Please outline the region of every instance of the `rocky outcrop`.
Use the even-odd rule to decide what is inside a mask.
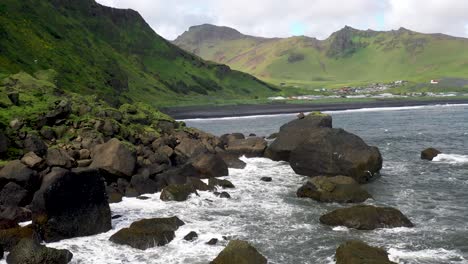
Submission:
[[[143,250],[158,246],[164,246],[173,240],[175,236],[175,231],[185,223],[176,217],[172,217],[170,218],[161,218],[145,219],[132,223],[129,228],[123,228],[113,235],[111,236],[109,240],[115,243],[125,245],[131,246],[131,247]]]
[[[210,264],[267,264],[267,259],[261,254],[252,246],[248,242],[239,240],[231,240],[228,244]]]
[[[442,152],[434,148],[430,148],[423,150],[421,153],[421,159],[426,160],[432,161],[436,156],[442,153]]]
[[[373,264],[395,264],[395,262],[391,262],[388,257],[388,253],[383,249],[375,247],[370,246],[363,242],[354,240],[352,241],[348,241],[338,247],[336,251],[336,264],[360,264],[364,263]]]
[[[226,152],[231,154],[235,154],[239,156],[245,155],[247,157],[263,157],[265,150],[267,147],[267,143],[265,139],[258,137],[251,137],[244,139],[236,139],[229,142],[225,148]]]
[[[111,214],[106,194],[104,181],[102,175],[99,170],[93,169],[72,172],[63,170],[55,170],[45,176],[42,182],[41,188],[35,193],[32,205],[32,212],[33,224],[35,228],[46,242],[51,242],[73,237],[94,235],[111,229]]]
[[[226,176],[229,174],[227,165],[224,161],[219,155],[210,153],[204,153],[197,156],[193,159],[191,161],[192,166],[197,170],[201,178],[208,178]]]
[[[40,244],[36,241],[29,239],[22,239],[17,245],[13,247],[10,253],[7,257],[7,263],[12,264],[65,264],[70,262],[73,256],[73,255],[69,250],[49,248]]]
[[[163,189],[160,196],[160,199],[164,201],[183,201],[187,200],[190,195],[194,193],[197,194],[197,192],[193,185],[189,183],[185,183],[187,184],[176,184],[170,185],[164,188]]]
[[[326,225],[333,226],[344,226],[361,230],[372,230],[378,228],[409,227],[413,227],[414,226],[410,220],[397,209],[388,207],[377,207],[369,205],[360,205],[352,207],[334,210],[320,217],[320,222]]]
[[[4,168],[0,170],[0,183],[14,182],[28,190],[36,190],[39,180],[37,173],[33,170],[29,168],[20,161],[19,160],[15,160],[6,164]]]
[[[328,176],[345,175],[354,178],[357,182],[362,183],[368,182],[372,177],[379,173],[382,166],[382,157],[378,148],[369,146],[359,137],[341,129],[325,128],[321,128],[309,132],[305,141],[301,142],[301,144],[291,152],[290,159],[290,164],[294,171],[298,174],[309,176],[319,176],[323,175]]]
[[[308,182],[298,189],[297,194],[298,197],[306,197],[321,202],[353,203],[359,203],[373,197],[365,190],[352,178],[344,176],[326,177],[322,176],[318,176],[306,181]]]
[[[136,159],[135,152],[133,151],[127,146],[117,139],[114,138],[103,144],[97,145],[92,151],[92,157],[93,161],[90,167],[103,169],[111,173],[124,177],[131,177],[135,169]]]

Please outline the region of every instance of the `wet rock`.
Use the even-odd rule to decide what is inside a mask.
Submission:
[[[131,179],[131,186],[140,194],[150,194],[155,193],[159,191],[163,188],[162,184],[157,182],[148,175],[142,175],[138,174],[140,175],[134,175]]]
[[[210,186],[202,181],[198,178],[192,177],[188,177],[187,179],[187,183],[193,186],[196,190],[201,191],[210,191],[214,190],[213,186]]]
[[[33,152],[29,152],[23,156],[21,160],[22,163],[26,165],[30,168],[36,168],[40,167],[40,166],[44,160],[35,153]]]
[[[27,151],[31,151],[42,157],[43,156],[47,153],[47,145],[35,134],[33,134],[29,133],[26,137],[23,143],[24,147]]]
[[[190,195],[195,193],[196,194],[198,193],[197,192],[193,185],[189,184],[179,184],[181,185],[173,184],[175,185],[170,185],[164,188],[163,189],[160,196],[160,199],[164,201],[183,201],[187,200]]]
[[[218,239],[214,238],[211,239],[205,244],[210,245],[216,245],[218,243]]]
[[[265,150],[267,147],[267,143],[265,139],[258,137],[251,137],[246,139],[239,139],[231,141],[225,148],[227,153],[235,154],[240,156],[244,155],[247,157],[263,157]]]
[[[72,172],[64,170],[54,170],[45,176],[42,182],[41,188],[35,193],[33,201],[31,205],[32,211],[33,224],[43,238],[47,242],[53,242],[68,238],[93,235],[111,230],[111,215],[102,174],[99,170],[92,169],[76,172]]]
[[[11,220],[15,222],[21,222],[30,221],[32,216],[32,214],[30,210],[22,207],[2,206],[0,206],[0,218],[2,219],[6,219]]]
[[[361,230],[372,230],[378,228],[409,227],[413,227],[414,226],[409,219],[398,210],[394,208],[386,207],[377,207],[369,205],[358,205],[353,207],[338,209],[321,216],[320,218],[320,222],[326,225],[333,226],[344,226]]]
[[[103,169],[113,174],[119,175],[123,177],[131,177],[134,171],[136,163],[136,159],[135,152],[133,151],[127,146],[117,139],[114,138],[103,144],[95,146],[92,152],[93,163],[89,167]]]
[[[436,156],[442,153],[438,150],[434,148],[430,148],[423,150],[421,153],[421,159],[432,161]]]
[[[36,241],[29,239],[22,239],[17,245],[13,247],[10,253],[7,257],[7,263],[12,264],[65,264],[70,262],[73,256],[73,255],[69,250],[49,248],[40,244]]]
[[[32,170],[25,165],[19,160],[15,160],[6,164],[4,168],[0,170],[0,182],[14,182],[28,190],[35,190],[37,187],[39,179],[36,172]]]
[[[80,149],[79,152],[79,159],[82,160],[90,159],[91,155],[91,152],[87,149]]]
[[[230,199],[231,197],[229,193],[225,192],[214,192],[214,195],[219,196],[217,197],[223,198]]]
[[[194,168],[191,164],[186,164],[181,167],[171,169],[160,174],[156,175],[155,179],[159,182],[159,181],[165,185],[165,186],[173,184],[184,184],[187,182],[187,178],[189,177],[193,177],[200,178],[200,176],[198,170]]]
[[[365,243],[361,241],[348,241],[343,244],[339,246],[336,252],[336,264],[359,264],[363,263],[376,264],[395,264],[395,262],[391,262],[388,258],[388,253],[383,249],[375,247],[370,246]]]
[[[92,164],[92,160],[91,159],[87,159],[85,160],[78,160],[77,163],[77,167],[81,168],[88,167]]]
[[[151,198],[147,196],[143,196],[141,195],[137,197],[137,199],[142,200],[147,200]]]
[[[55,125],[59,120],[62,120],[68,118],[68,117],[71,113],[72,109],[71,104],[68,100],[63,100],[59,102],[58,103],[53,110],[48,112],[43,118],[44,121],[46,125],[51,126]]]
[[[196,232],[193,231],[189,232],[186,236],[185,235],[183,239],[187,241],[193,241],[197,239],[198,238],[198,234]]]
[[[247,164],[244,161],[240,160],[239,155],[235,154],[225,153],[227,152],[222,152],[217,154],[224,160],[224,162],[227,164],[228,168],[243,169],[245,168]]]
[[[235,188],[235,186],[230,181],[222,179],[210,178],[208,182],[208,185],[211,186],[219,186],[223,188]]]
[[[28,191],[17,184],[13,182],[10,182],[4,186],[0,192],[0,205],[7,206],[20,207],[28,205],[31,200],[32,196]]]
[[[297,196],[310,198],[320,202],[354,203],[359,203],[373,197],[365,190],[353,179],[349,177],[341,176],[330,177],[318,176],[311,179],[297,191]]]
[[[17,227],[15,228],[8,229],[2,230],[0,230],[0,246],[4,248],[4,250],[9,251],[17,244],[23,239],[32,239],[37,240],[37,235],[33,229],[29,227]]]
[[[226,176],[228,175],[228,166],[220,156],[216,154],[208,153],[204,153],[195,157],[191,162],[192,166],[197,170],[201,178],[206,178]]]
[[[222,145],[223,146],[227,146],[232,142],[236,140],[246,139],[245,138],[245,136],[241,133],[232,133],[230,134],[225,134],[220,137],[220,141]]]
[[[161,218],[145,219],[132,223],[129,228],[123,228],[113,235],[111,236],[109,240],[115,243],[125,245],[131,246],[131,247],[143,250],[158,246],[164,246],[173,240],[175,236],[175,231],[185,223],[176,217],[172,217],[170,218]]]
[[[304,141],[290,153],[290,165],[297,174],[309,176],[329,176],[346,175],[351,177],[360,183],[365,183],[377,175],[382,167],[382,157],[378,148],[369,146],[359,137],[341,129],[321,128],[312,131],[308,133],[308,139]]]
[[[47,153],[46,162],[48,166],[53,167],[60,167],[69,169],[75,167],[76,167],[77,164],[75,160],[70,156],[66,150],[60,149],[49,149]]]
[[[304,119],[306,117],[304,113],[300,112],[302,113],[299,113],[296,117],[299,119]]]
[[[267,259],[261,254],[252,246],[248,242],[239,240],[231,240],[226,247],[210,264],[267,264]]]
[[[271,182],[272,180],[272,178],[270,177],[263,177],[259,180],[266,182]]]

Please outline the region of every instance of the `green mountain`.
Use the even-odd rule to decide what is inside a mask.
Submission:
[[[329,38],[322,40],[303,36],[286,38],[263,38],[245,35],[231,28],[208,25],[193,26],[172,43],[205,59],[229,65],[234,69],[252,74],[264,80],[279,84],[313,86],[328,85],[332,87],[350,84],[407,80],[416,82],[427,83],[432,79],[460,77],[468,78],[468,39],[453,37],[441,34],[424,34],[415,32],[402,28],[398,30],[384,32],[368,30],[364,31],[351,28],[347,26],[332,34]]]
[[[58,74],[54,82],[60,89],[87,94],[96,94],[114,104],[126,102],[145,102],[155,106],[164,106],[180,104],[201,104],[239,99],[244,100],[274,94],[277,89],[247,74],[232,70],[227,66],[205,61],[177,47],[156,34],[136,11],[116,9],[100,5],[93,0],[1,0],[0,5],[0,78],[26,70],[30,74],[41,70],[54,69]]]

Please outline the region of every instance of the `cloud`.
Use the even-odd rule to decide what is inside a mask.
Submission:
[[[468,13],[468,1],[454,0],[302,0],[238,0],[234,1],[218,0],[179,0],[175,1],[159,0],[96,0],[102,4],[122,8],[131,8],[140,12],[157,33],[168,39],[173,39],[192,26],[207,23],[232,27],[246,34],[268,37],[286,37],[300,33],[322,39],[346,25],[361,29],[373,29],[386,30],[404,27],[414,30],[429,33],[439,32],[459,36],[467,37]]]

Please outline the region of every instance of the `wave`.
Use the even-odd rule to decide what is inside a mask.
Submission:
[[[461,262],[466,260],[461,254],[456,251],[452,250],[447,250],[442,248],[436,249],[427,249],[416,251],[407,251],[399,249],[394,248],[390,248],[388,251],[390,260],[399,263],[407,263],[403,261],[405,260],[417,261],[417,263],[467,263],[465,262]]]
[[[432,160],[435,162],[443,163],[456,164],[461,164],[468,163],[468,155],[450,154],[439,154]]]

